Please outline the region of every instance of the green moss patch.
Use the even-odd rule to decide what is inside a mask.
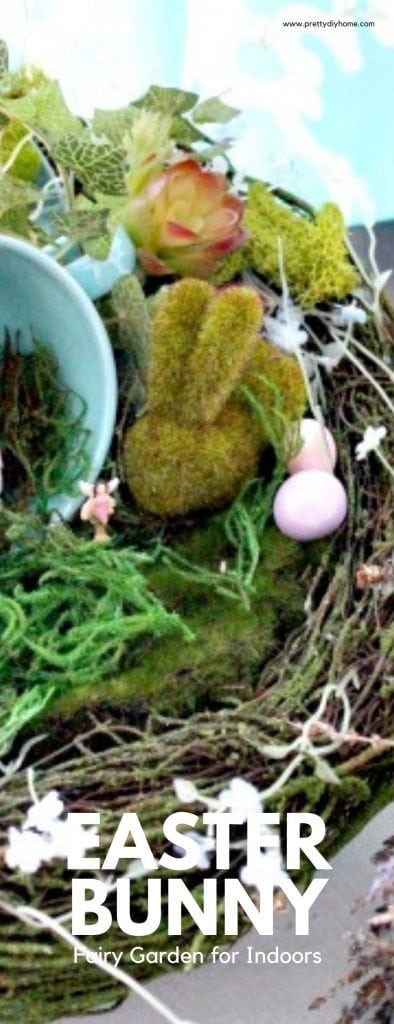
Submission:
[[[282,646],[287,634],[302,623],[306,584],[299,579],[306,564],[305,549],[280,535],[273,527],[264,533],[260,564],[255,575],[249,606],[193,579],[193,575],[161,561],[147,567],[145,573],[150,591],[169,612],[176,613],[192,634],[191,638],[181,638],[174,632],[157,641],[152,635],[141,643],[135,653],[133,665],[124,672],[99,684],[93,677],[91,684],[69,690],[56,706],[56,712],[67,715],[89,705],[106,704],[145,707],[151,711],[174,714],[214,707],[229,701],[247,699],[253,694],[262,667]],[[217,573],[221,562],[231,565],[231,558],[225,548],[220,520],[194,529],[177,544],[175,551],[191,565],[204,566],[207,572]]]

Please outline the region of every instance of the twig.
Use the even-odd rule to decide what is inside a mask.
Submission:
[[[1,901],[0,906],[5,912],[17,918],[27,925],[38,928],[47,929],[85,957],[92,958],[92,950],[73,935],[57,921],[44,912],[27,906],[17,906]],[[152,994],[149,990],[144,988],[138,981],[119,968],[106,961],[97,961],[96,966],[102,971],[113,977],[117,981],[135,993],[159,1015],[171,1024],[193,1024],[179,1017],[166,1007],[164,1003]]]

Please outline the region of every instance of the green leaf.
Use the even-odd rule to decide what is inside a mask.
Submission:
[[[122,145],[125,134],[129,132],[132,127],[136,117],[136,109],[132,105],[127,107],[111,110],[103,110],[99,109],[95,110],[92,125],[92,130],[95,136],[99,137],[103,137],[116,145]]]
[[[225,103],[218,97],[212,97],[196,105],[192,115],[194,123],[218,123],[223,124],[228,122],[240,114],[241,111]]]
[[[0,216],[2,216],[10,210],[18,208],[28,208],[37,203],[39,196],[39,190],[33,188],[33,186],[28,186],[24,183],[7,175],[3,175],[0,180]]]
[[[154,85],[149,88],[147,93],[136,101],[133,105],[139,108],[142,107],[156,111],[173,115],[185,113],[194,107],[198,99],[198,95],[194,93],[174,88],[170,88]]]
[[[58,140],[52,150],[54,158],[66,169],[73,171],[89,193],[101,192],[118,195],[125,193],[125,179],[126,165],[124,148],[105,142],[94,142],[89,132],[85,131],[83,135],[77,137],[70,135]]]
[[[112,290],[111,301],[118,318],[118,341],[131,357],[131,378],[128,387],[127,400],[132,404],[137,415],[141,412],[146,403],[150,340],[152,327],[152,320],[143,290],[135,274],[120,278]]]
[[[7,44],[4,39],[0,39],[0,79],[8,72],[9,62],[9,57]]]
[[[37,234],[29,220],[29,212],[28,208],[14,207],[8,209],[2,215],[0,211],[0,233],[12,234],[26,239],[32,242],[36,243],[36,238]]]
[[[38,176],[41,164],[40,155],[37,148],[31,142],[27,142],[20,151],[16,159],[13,163],[9,171],[10,176],[30,182],[34,182]],[[6,122],[5,126],[0,130],[0,164],[5,164],[22,138],[28,134],[26,127],[19,122]]]
[[[171,136],[178,145],[183,146],[192,146],[193,143],[199,141],[206,141],[206,137],[189,121],[185,118],[179,115],[175,115],[172,119],[171,132]]]
[[[119,320],[119,332],[122,345],[135,355],[138,367],[142,372],[146,372],[148,363],[147,354],[150,339],[152,323],[143,289],[135,275],[130,275],[121,278],[115,285],[112,291],[112,303]]]
[[[41,138],[47,140],[55,139],[67,133],[78,135],[82,133],[83,129],[82,122],[69,111],[62,94],[59,84],[55,81],[45,81],[20,98],[10,99],[0,97],[0,110],[5,113],[8,117],[19,121]]]
[[[64,234],[80,245],[90,239],[100,237],[106,232],[109,209],[98,207],[93,203],[90,203],[91,209],[82,209],[62,214],[62,213],[55,214],[52,218],[52,222],[60,234]]]

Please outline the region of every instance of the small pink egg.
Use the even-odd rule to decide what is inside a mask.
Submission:
[[[312,469],[333,471],[336,461],[336,447],[334,439],[330,431],[316,420],[311,418],[304,418],[300,424],[300,431],[302,446],[295,456],[289,462],[287,468],[290,474]]]
[[[339,480],[329,472],[321,470],[305,470],[297,473],[287,479],[277,492],[274,504],[273,513],[276,524],[283,534],[295,540],[305,542],[324,537],[335,531],[344,521],[347,511],[347,497],[343,486]]]

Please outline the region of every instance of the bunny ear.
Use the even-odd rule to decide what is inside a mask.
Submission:
[[[94,492],[94,485],[83,480],[78,481],[78,486],[80,491],[84,496],[88,498],[92,496]]]
[[[215,295],[215,288],[205,281],[185,278],[170,287],[157,312],[154,321],[151,349],[151,366],[149,380],[149,410],[173,418],[179,410],[183,389],[188,377],[188,359],[196,343],[197,337],[208,308]]]
[[[107,486],[107,490],[109,494],[111,494],[115,492],[118,488],[120,483],[120,479],[117,477],[113,477],[109,482]]]
[[[184,395],[183,414],[187,421],[206,425],[215,421],[241,379],[243,371],[258,345],[260,328],[263,312],[261,301],[256,292],[250,287],[242,285],[234,285],[218,293],[208,309],[188,363],[188,377]]]

